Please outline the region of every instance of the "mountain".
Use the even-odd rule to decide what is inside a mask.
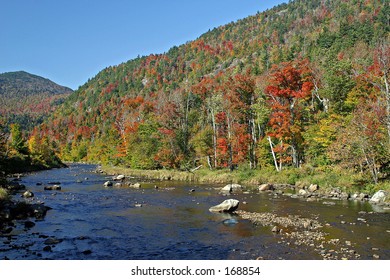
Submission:
[[[274,168],[278,170],[286,168],[308,166],[325,169],[331,166],[352,170],[377,183],[389,174],[390,96],[388,89],[389,64],[390,2],[381,0],[296,0],[232,23],[218,27],[183,45],[173,47],[166,53],[139,57],[116,66],[107,67],[72,94],[36,132],[35,137],[49,137],[63,160],[81,160],[124,165],[134,168],[176,168],[185,169],[200,165],[212,168]]]
[[[22,71],[10,72],[0,74],[0,114],[6,118],[6,123],[19,123],[23,129],[29,131],[35,126],[43,122],[44,118],[57,106],[62,103],[64,99],[74,91],[71,89],[57,84],[45,78]]]

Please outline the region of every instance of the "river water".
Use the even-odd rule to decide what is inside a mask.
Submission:
[[[36,224],[31,228],[26,228],[24,220],[16,222],[16,226],[11,233],[0,236],[0,259],[97,259],[101,260],[156,259],[255,259],[260,256],[265,259],[322,259],[321,255],[310,246],[296,246],[291,242],[283,242],[283,235],[274,234],[269,226],[255,226],[249,221],[227,214],[217,214],[207,211],[210,207],[222,202],[226,197],[218,193],[218,185],[212,185],[175,182],[142,182],[142,189],[122,188],[104,188],[103,184],[108,178],[93,172],[97,166],[76,164],[68,168],[37,172],[22,178],[22,183],[35,194],[33,202],[43,202],[51,208],[44,219],[40,221],[31,220]],[[324,201],[309,202],[284,196],[277,196],[251,191],[245,194],[235,194],[228,197],[240,200],[239,209],[252,212],[271,212],[281,216],[296,215],[309,218],[315,218],[323,224],[329,224],[323,230],[328,234],[326,239],[338,239],[341,243],[350,242],[362,259],[390,259],[390,212],[374,210],[370,204],[350,201],[332,201],[335,205],[324,204]],[[45,191],[42,187],[53,181],[61,182],[62,191]],[[48,239],[57,240],[56,244],[47,244]],[[226,219],[232,219],[233,223],[225,223]]]

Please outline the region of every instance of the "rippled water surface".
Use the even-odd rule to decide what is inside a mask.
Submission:
[[[142,182],[142,189],[120,188],[104,188],[103,183],[108,179],[102,175],[93,173],[96,167],[92,165],[73,165],[69,168],[38,172],[22,178],[22,184],[35,193],[34,202],[41,201],[52,208],[42,221],[31,220],[37,224],[33,227],[27,230],[21,220],[9,235],[0,236],[0,258],[19,259],[255,259],[260,256],[266,259],[321,259],[321,256],[310,247],[289,245],[281,241],[282,236],[273,234],[270,227],[253,226],[251,222],[228,214],[215,214],[208,211],[209,207],[220,203],[227,198],[218,193],[218,185],[204,185],[179,182]],[[329,233],[328,237],[351,241],[362,259],[372,259],[373,251],[383,259],[390,259],[390,212],[373,212],[372,206],[366,203],[343,201],[336,201],[336,205],[326,205],[321,202],[308,202],[283,196],[278,197],[253,191],[249,193],[229,196],[241,201],[239,209],[254,212],[268,211],[281,216],[294,215],[311,218],[317,218],[322,223],[331,225],[323,230]],[[42,186],[54,181],[61,182],[62,191],[44,191]],[[48,249],[45,241],[50,237],[61,241]],[[358,218],[364,218],[365,222],[359,221]]]

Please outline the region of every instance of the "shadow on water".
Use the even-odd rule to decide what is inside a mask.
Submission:
[[[227,198],[218,193],[216,186],[173,182],[162,182],[144,183],[141,189],[121,188],[104,188],[103,184],[108,178],[100,174],[93,173],[95,166],[77,164],[65,169],[57,169],[35,173],[24,177],[22,183],[35,194],[34,201],[41,201],[52,208],[43,221],[35,221],[35,226],[29,229],[25,228],[24,222],[16,222],[16,226],[11,233],[0,236],[0,258],[19,259],[255,259],[260,256],[265,259],[322,259],[318,253],[307,247],[290,245],[280,242],[281,236],[272,233],[269,226],[254,226],[251,222],[233,214],[219,214],[208,212],[209,207],[220,203]],[[321,202],[308,202],[283,196],[275,196],[252,192],[231,196],[241,201],[240,209],[251,212],[271,212],[281,216],[294,215],[311,218],[316,217],[321,223],[331,225],[324,229],[330,237],[351,241],[364,260],[372,258],[374,248],[383,259],[390,259],[390,232],[390,213],[375,213],[369,204],[335,201],[335,205],[326,205]],[[53,181],[61,182],[61,191],[44,191],[43,186]]]

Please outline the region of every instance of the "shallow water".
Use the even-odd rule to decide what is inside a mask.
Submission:
[[[322,259],[321,255],[309,246],[300,246],[288,245],[282,241],[282,235],[272,234],[271,227],[253,226],[251,222],[234,215],[210,213],[208,208],[223,201],[226,197],[218,193],[218,185],[207,185],[177,182],[154,182],[142,183],[142,189],[120,188],[104,188],[103,184],[108,178],[93,172],[97,166],[76,164],[64,169],[57,169],[35,173],[22,178],[22,184],[35,193],[34,202],[42,201],[53,209],[49,210],[44,220],[40,221],[31,220],[37,224],[30,229],[26,229],[23,221],[19,221],[11,233],[0,237],[0,258],[19,259],[208,259],[255,259],[260,256],[266,259]],[[275,197],[267,193],[254,191],[247,194],[236,194],[228,197],[238,199],[241,203],[239,209],[252,212],[265,211],[274,213],[281,216],[298,215],[302,217],[315,218],[323,224],[331,224],[323,229],[328,234],[327,239],[338,239],[342,242],[351,241],[354,250],[358,252],[362,259],[372,259],[374,254],[380,255],[380,259],[390,259],[390,212],[375,212],[370,204],[347,201],[334,201],[336,205],[324,205],[323,201],[309,202],[284,196]],[[54,181],[61,182],[62,191],[44,191],[43,186]],[[61,241],[47,250],[45,242],[50,236]]]

